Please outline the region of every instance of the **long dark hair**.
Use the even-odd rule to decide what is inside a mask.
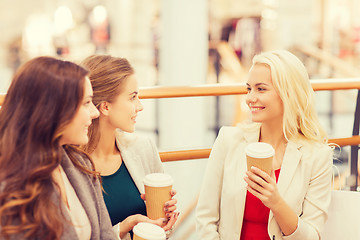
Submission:
[[[9,238],[14,234],[21,234],[24,238],[49,239],[60,239],[63,231],[64,218],[59,210],[59,206],[52,201],[54,190],[54,184],[51,174],[55,168],[59,166],[63,155],[63,148],[58,143],[66,126],[73,118],[82,100],[84,92],[84,80],[88,73],[85,69],[71,62],[64,61],[49,57],[38,57],[24,64],[16,73],[9,88],[0,112],[0,220],[1,236]],[[91,172],[75,159],[76,148],[69,146],[65,148],[72,161],[77,167],[86,172]]]

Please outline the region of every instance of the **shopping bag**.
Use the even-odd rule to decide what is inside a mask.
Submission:
[[[360,240],[360,192],[339,190],[333,190],[332,195],[330,207],[328,213],[328,219],[326,222],[321,235],[321,240]]]

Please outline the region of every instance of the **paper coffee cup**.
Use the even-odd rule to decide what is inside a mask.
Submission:
[[[252,165],[262,170],[270,175],[271,174],[273,157],[275,153],[275,151],[271,145],[266,143],[260,142],[256,142],[248,145],[245,150],[246,151],[247,163],[247,169],[250,170]]]
[[[166,235],[164,230],[160,227],[154,224],[149,223],[145,222],[140,222],[142,223],[138,223],[133,229],[134,236],[133,234],[133,240],[164,240],[166,239]]]
[[[170,193],[172,188],[173,183],[173,179],[170,175],[162,173],[154,173],[146,175],[143,181],[145,189],[146,202],[147,216],[151,219],[155,220],[161,218],[166,218],[165,214],[164,209],[165,202],[169,201],[172,198]]]

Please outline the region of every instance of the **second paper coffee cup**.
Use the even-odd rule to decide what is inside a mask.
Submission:
[[[275,152],[272,146],[269,144],[261,142],[250,143],[246,148],[247,168],[249,171],[252,165],[262,170],[270,175],[271,174],[272,166],[272,162]]]
[[[164,240],[166,239],[166,235],[164,230],[160,227],[151,223],[141,222],[142,223],[138,223],[133,229],[134,237],[133,235],[133,240]]]
[[[170,194],[173,184],[173,180],[171,176],[167,174],[163,173],[153,173],[145,176],[143,181],[145,189],[146,202],[147,216],[151,219],[155,220],[161,218],[166,218],[164,210],[164,206],[167,201],[171,199],[171,194]]]

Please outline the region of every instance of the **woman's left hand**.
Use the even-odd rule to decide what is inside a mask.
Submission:
[[[168,220],[167,224],[162,228],[166,231],[171,229],[177,220],[180,213],[174,211],[177,209],[176,204],[177,204],[177,200],[173,198],[176,194],[176,192],[173,188],[170,193],[171,197],[171,199],[164,204],[164,211],[166,216]],[[145,194],[141,194],[141,198],[145,201]]]
[[[176,193],[176,192],[173,188],[170,193],[171,197],[171,199],[169,201],[165,202],[164,207],[164,211],[169,221],[172,216],[172,213],[176,210],[176,206],[177,200],[173,198]],[[145,202],[146,200],[145,194],[141,194],[141,197]]]
[[[281,203],[282,199],[278,191],[276,183],[276,179],[275,174],[273,170],[271,172],[271,177],[265,172],[255,167],[251,167],[251,170],[246,172],[244,179],[248,185],[247,190],[256,197],[261,200],[263,204],[267,207],[271,209],[275,208]]]
[[[164,230],[165,231],[171,230],[175,224],[177,220],[180,213],[178,212],[172,212],[172,214],[170,218],[168,218],[168,221],[166,225],[162,227]]]
[[[176,196],[176,192],[173,188],[170,193],[171,197],[171,199],[169,201],[165,202],[164,206],[164,210],[167,218],[170,220],[171,216],[172,218],[173,213],[176,209],[177,208],[176,206],[177,200],[173,198],[174,196],[175,194]]]

